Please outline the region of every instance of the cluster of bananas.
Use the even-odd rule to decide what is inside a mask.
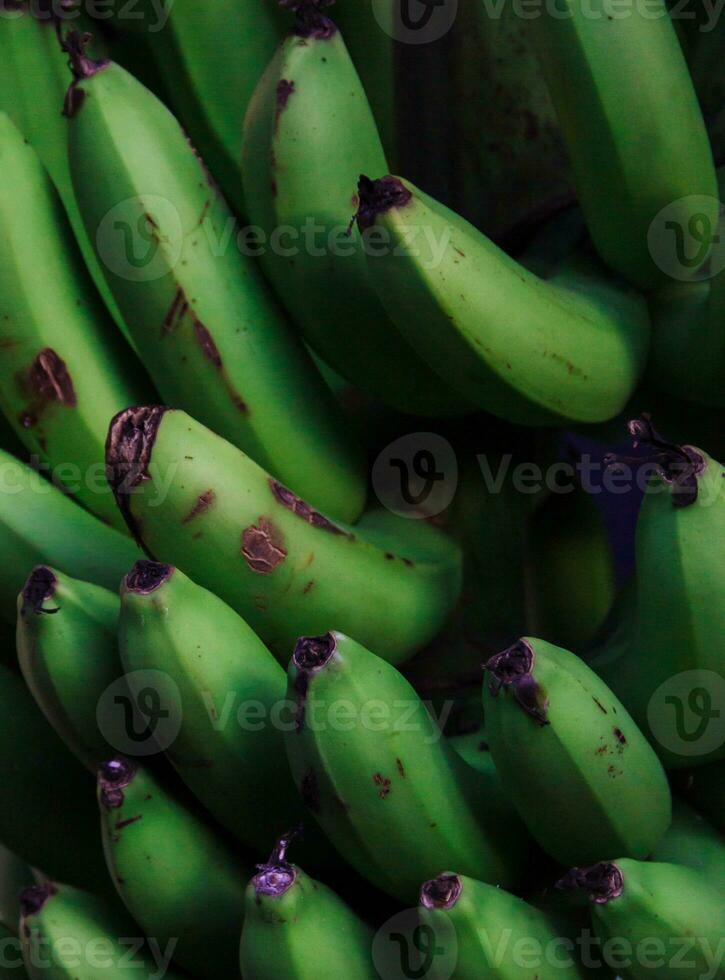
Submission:
[[[105,976],[327,980],[605,977],[725,979],[725,476],[717,411],[725,402],[725,264],[718,250],[718,176],[699,98],[717,116],[702,90],[722,28],[690,60],[663,3],[611,17],[603,0],[532,18],[526,35],[541,64],[580,202],[530,234],[516,259],[457,213],[390,170],[401,120],[394,3],[339,0],[339,29],[325,0],[104,3],[105,24],[65,0],[1,0],[0,17],[0,611],[6,656],[0,662],[0,976],[84,980]],[[530,496],[508,478],[487,493],[479,465],[462,465],[454,499],[433,514],[420,496],[403,509],[369,506],[368,459],[400,434],[437,425],[463,457],[475,449],[558,465],[563,428],[602,445],[651,403],[677,435],[665,440],[645,412],[628,429],[650,473],[636,521],[635,573],[617,586],[600,514],[586,494]]]

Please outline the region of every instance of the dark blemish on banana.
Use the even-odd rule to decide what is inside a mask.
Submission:
[[[303,589],[303,594],[308,594],[314,586],[315,583],[314,580],[309,580]]]
[[[21,413],[20,422],[24,428],[32,428],[49,405],[54,404],[70,407],[77,407],[77,400],[72,380],[65,363],[52,348],[43,348],[33,360],[21,385],[31,400],[31,404]]]
[[[284,547],[284,539],[282,533],[268,518],[260,517],[257,525],[252,525],[244,530],[242,536],[242,554],[251,570],[260,574],[271,574],[287,558],[287,552]]]
[[[295,92],[295,83],[291,80],[281,79],[277,85],[276,94],[276,112],[275,123],[277,124],[280,116],[286,107],[292,94]]]
[[[215,500],[215,494],[213,490],[209,489],[198,497],[190,512],[182,519],[182,524],[187,524],[208,510]]]
[[[178,327],[189,308],[183,289],[179,287],[176,292],[162,325],[162,336],[173,333]]]
[[[406,775],[404,766],[400,758],[396,758],[396,766],[401,777],[405,778]]]
[[[269,484],[275,499],[286,508],[311,525],[337,535],[352,537],[349,533],[338,527],[291,491],[276,480],[270,479]]]
[[[391,790],[391,781],[380,773],[373,774],[373,782],[378,788],[378,796],[383,800],[387,798]]]
[[[194,324],[194,330],[195,336],[205,358],[211,362],[216,369],[220,370],[222,367],[222,359],[217,347],[209,331],[199,320],[195,319]]]
[[[607,710],[597,698],[593,696],[593,700],[602,712],[606,714],[608,713]]]
[[[142,819],[143,815],[139,814],[140,815],[123,820],[119,822],[115,825],[115,830],[121,830],[126,827],[137,822]]]

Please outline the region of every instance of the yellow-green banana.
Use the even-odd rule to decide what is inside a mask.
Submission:
[[[24,963],[30,980],[97,980],[104,977],[114,980],[129,980],[134,977],[164,976],[170,980],[181,980],[181,975],[168,967],[175,945],[170,941],[164,949],[154,937],[140,937],[138,927],[115,908],[93,895],[64,884],[49,882],[26,888],[21,897],[22,912],[21,931]]]
[[[16,623],[17,597],[29,573],[36,564],[45,563],[68,574],[116,590],[124,574],[141,555],[137,546],[125,535],[105,526],[35,471],[0,449],[0,546],[3,556],[0,565],[0,614],[7,622]]]
[[[100,846],[95,808],[93,804],[93,781],[68,751],[47,723],[21,677],[9,667],[0,662],[0,770],[4,774],[0,786],[0,841],[29,863],[60,879],[93,889],[102,887],[107,878]]]
[[[98,794],[104,850],[109,871],[122,902],[146,935],[155,938],[162,948],[175,939],[174,959],[197,978],[213,978],[235,975],[238,961],[238,940],[243,915],[244,881],[249,879],[239,859],[222,836],[151,771],[121,756],[100,764],[98,776]]]
[[[422,880],[443,864],[453,861],[472,874],[498,884],[514,884],[526,859],[526,835],[507,803],[490,795],[488,783],[446,744],[440,730],[410,684],[392,667],[351,639],[337,632],[298,640],[289,670],[288,696],[296,702],[296,728],[285,733],[288,758],[302,797],[335,847],[356,870],[382,890],[404,901],[413,901]]]
[[[514,260],[462,218],[397,176],[373,180],[360,178],[358,226],[368,238],[366,254],[372,282],[382,302],[402,332],[451,385],[475,405],[512,422],[547,425],[563,419],[585,422],[605,421],[624,408],[644,369],[649,343],[649,321],[645,301],[603,274],[594,260],[582,254],[569,257],[548,279],[541,279]]]
[[[374,980],[378,975],[372,963],[372,932],[342,900],[326,885],[309,877],[300,867],[288,861],[286,856],[292,835],[286,835],[279,840],[268,861],[257,866],[257,872],[247,887],[245,898],[245,914],[240,947],[240,970],[245,980],[276,980],[289,977],[301,980]]]
[[[534,838],[549,855],[563,864],[587,863],[595,853],[605,858],[623,854],[645,859],[664,834],[671,820],[671,796],[665,773],[655,753],[621,703],[594,672],[579,657],[539,639],[525,638],[487,662],[484,689],[486,736],[501,783]]]
[[[572,945],[558,933],[554,922],[538,909],[502,889],[456,873],[445,872],[425,882],[421,888],[419,914],[422,927],[428,930],[425,946],[431,953],[426,960],[429,971],[424,975],[434,980],[479,980],[484,977],[493,980],[529,980],[532,976],[542,980],[583,977],[572,953]]]
[[[82,12],[63,9],[62,3],[46,3],[41,0],[6,0],[0,19],[0,109],[8,114],[36,151],[54,183],[60,196],[94,283],[113,318],[128,340],[128,331],[107,284],[93,247],[92,239],[85,230],[72,187],[68,161],[68,126],[61,112],[68,81],[67,60],[62,50],[57,31],[64,23],[62,15],[69,15],[71,24],[84,30],[89,22]],[[100,59],[105,54],[103,42],[95,38],[92,48],[92,55]]]
[[[665,863],[636,861],[624,858],[613,862],[603,862],[587,868],[574,868],[559,883],[560,888],[581,890],[591,898],[590,908],[594,929],[604,944],[603,950],[610,966],[633,980],[671,980],[674,976],[687,980],[721,980],[725,975],[723,940],[725,933],[725,905],[720,891],[692,869]]]
[[[388,168],[367,97],[339,30],[327,15],[325,0],[301,0],[286,5],[297,9],[297,29],[284,40],[259,82],[245,120],[243,171],[247,207],[251,221],[263,230],[267,240],[260,257],[266,272],[311,347],[343,376],[399,410],[420,415],[460,414],[471,409],[418,355],[415,339],[404,340],[370,285],[361,238],[350,222],[357,205],[355,186],[361,167],[377,173]]]
[[[121,339],[100,302],[76,246],[56,192],[37,155],[6,114],[0,112],[0,164],[3,174],[0,202],[0,407],[27,449],[52,468],[58,468],[58,476],[81,502],[103,520],[122,528],[123,522],[104,476],[103,447],[109,422],[117,412],[150,394],[151,386],[142,384],[143,370]]]
[[[719,544],[725,533],[725,469],[700,448],[667,442],[654,428],[648,415],[628,425],[636,445],[649,448],[647,486],[636,529],[636,610],[626,643],[618,639],[613,656],[603,649],[591,664],[621,699],[668,768],[686,768],[725,757],[722,723],[717,713],[725,680],[724,660],[725,612],[722,597],[725,580],[725,553]]]
[[[18,599],[17,650],[21,671],[36,701],[50,723],[72,752],[94,773],[100,761],[114,751],[99,729],[98,712],[101,697],[110,685],[119,679],[122,672],[117,643],[119,600],[117,594],[99,586],[76,580],[55,569],[40,564],[32,571]]]
[[[301,343],[293,336],[253,262],[238,249],[231,212],[170,111],[120,66],[107,61],[93,62],[84,53],[85,39],[72,34],[65,40],[75,75],[65,104],[70,126],[69,156],[74,187],[85,224],[103,259],[105,274],[151,375],[164,399],[187,410],[241,447],[276,476],[337,517],[353,522],[362,510],[366,491],[363,461],[340,416],[339,410]]]
[[[675,263],[703,263],[716,228],[718,207],[714,166],[707,133],[687,66],[664,0],[656,0],[645,8],[634,3],[620,13],[612,13],[605,0],[586,5],[570,0],[546,7],[530,20],[531,33],[568,150],[577,191],[596,248],[607,264],[642,290],[665,281]],[[699,236],[703,249],[699,258],[686,248],[678,255],[676,234]]]
[[[338,626],[378,650],[380,655],[395,662],[406,658],[436,636],[457,599],[460,588],[460,550],[447,536],[423,521],[406,520],[383,510],[370,512],[353,528],[330,520],[262,470],[250,458],[182,412],[156,407],[131,408],[113,420],[108,439],[107,464],[119,505],[151,556],[177,566],[201,585],[213,591],[239,613],[284,664],[299,635]]]
[[[699,814],[683,801],[676,798],[673,801],[673,819],[670,827],[652,853],[652,860],[662,862],[687,866],[700,873],[719,889],[725,889],[725,838]]]
[[[302,809],[288,768],[282,735],[283,726],[290,723],[291,712],[285,704],[286,682],[284,670],[247,624],[228,605],[171,566],[141,560],[127,575],[121,587],[120,650],[126,672],[164,671],[174,680],[179,691],[181,726],[166,754],[183,780],[219,822],[244,843],[256,849],[264,846],[264,838],[282,832]]]

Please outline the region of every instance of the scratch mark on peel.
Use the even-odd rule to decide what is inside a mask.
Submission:
[[[189,513],[182,519],[182,524],[188,524],[207,510],[213,503],[216,496],[212,488],[200,495]]]

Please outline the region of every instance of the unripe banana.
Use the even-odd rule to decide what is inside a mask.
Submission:
[[[725,835],[725,760],[712,764],[700,767],[685,775],[685,792],[689,801],[707,818],[712,825]]]
[[[375,243],[366,249],[371,281],[389,314],[419,352],[461,394],[478,407],[515,423],[551,424],[562,419],[585,422],[604,421],[621,411],[643,372],[649,343],[649,321],[645,302],[615,281],[610,281],[588,256],[574,255],[546,280],[540,279],[453,212],[403,180],[390,176],[374,181],[362,176],[357,221],[362,233],[384,235],[384,246]]]
[[[123,522],[103,475],[103,450],[108,424],[116,413],[150,394],[151,386],[135,380],[144,374],[103,309],[76,246],[56,192],[37,155],[6,114],[0,112],[0,164],[4,178],[0,188],[0,344],[0,407],[29,452],[62,474],[68,464],[74,472],[69,487],[87,508],[109,523],[123,529]],[[39,286],[37,270],[41,269],[44,281]]]
[[[566,0],[562,9],[543,8],[529,24],[570,157],[576,188],[595,246],[607,264],[641,289],[649,289],[667,278],[652,256],[655,249],[659,251],[672,237],[673,226],[682,231],[702,221],[712,237],[716,229],[718,205],[714,167],[706,130],[681,47],[663,0],[644,7],[634,4],[621,15],[613,15],[604,0],[586,6]],[[657,216],[666,207],[666,216]]]
[[[720,545],[725,535],[725,469],[700,448],[671,444],[656,432],[648,415],[628,426],[636,444],[651,448],[650,476],[636,529],[636,610],[626,645],[618,643],[619,655],[608,656],[605,649],[591,664],[621,699],[669,769],[691,767],[725,757],[725,740],[711,745],[710,725],[719,725],[717,712],[725,676],[725,606],[721,600],[725,585],[725,553]],[[688,703],[698,714],[693,738],[693,721],[681,715]],[[699,671],[693,678],[692,696],[686,672]],[[677,687],[680,675],[685,688]]]
[[[502,889],[459,874],[446,872],[422,884],[419,913],[421,924],[431,932],[428,945],[434,952],[431,968],[425,975],[432,980],[477,980],[484,977],[493,980],[528,980],[532,977],[547,980],[583,977],[572,955],[570,941],[559,935],[553,922],[541,911]]]
[[[512,811],[502,800],[491,798],[487,782],[444,743],[442,734],[411,686],[397,670],[351,639],[337,632],[318,637],[303,637],[298,641],[289,670],[288,696],[297,702],[296,729],[285,733],[288,758],[301,795],[334,846],[355,869],[381,889],[403,901],[413,901],[421,881],[444,863],[453,862],[481,878],[503,885],[515,882],[526,856],[526,838]]]
[[[246,203],[251,221],[264,230],[268,241],[260,257],[267,274],[310,346],[344,377],[393,407],[412,414],[434,416],[460,414],[472,410],[418,355],[415,339],[404,339],[376,296],[368,277],[362,239],[349,222],[356,207],[355,186],[361,168],[378,173],[388,168],[367,97],[339,30],[325,14],[325,0],[297,0],[288,4],[298,12],[296,30],[285,39],[258,83],[245,120],[243,171]]]
[[[129,409],[114,420],[108,436],[107,463],[119,505],[151,556],[176,566],[233,607],[285,664],[297,638],[312,629],[323,631],[336,624],[377,649],[381,656],[396,662],[409,656],[436,636],[456,601],[460,588],[460,551],[449,538],[425,522],[407,520],[383,511],[369,512],[355,528],[332,522],[266,473],[248,457],[184,413],[157,407]]]
[[[71,10],[61,10],[60,3],[45,3],[41,0],[4,0],[0,29],[0,110],[7,113],[36,151],[59,193],[90,274],[116,324],[129,340],[129,335],[120,312],[107,285],[92,244],[83,224],[73,190],[68,163],[68,126],[60,113],[68,83],[67,59],[62,50],[57,31],[64,21],[58,15],[71,16]],[[82,11],[74,10],[70,22],[82,31],[89,25]],[[104,57],[104,45],[97,37],[92,46],[92,57]]]
[[[725,889],[725,838],[694,810],[684,802],[675,798],[673,802],[673,819],[670,827],[652,853],[652,861],[688,866],[705,877],[717,888],[721,890]]]
[[[724,975],[722,938],[725,933],[725,906],[720,892],[695,871],[667,863],[641,862],[624,858],[598,864],[588,868],[574,868],[558,883],[561,888],[581,890],[591,898],[590,910],[595,930],[604,943],[610,939],[617,962],[610,964],[634,980],[671,980],[675,976],[688,980],[722,980]]]
[[[98,586],[73,579],[54,569],[41,565],[33,570],[18,598],[17,651],[21,671],[36,701],[50,723],[74,755],[94,773],[99,762],[114,751],[99,730],[97,715],[100,699],[108,687],[120,678],[122,672],[117,643],[119,604],[118,595]]]
[[[284,670],[250,628],[228,605],[172,567],[142,560],[126,577],[121,587],[120,650],[126,671],[151,670],[167,672],[179,689],[181,724],[178,734],[166,754],[182,778],[210,812],[240,840],[256,849],[263,847],[263,838],[280,833],[300,811],[299,800],[287,765],[281,727],[289,722],[290,711],[285,709],[286,682]]]
[[[180,974],[168,969],[173,950],[170,942],[165,949],[157,944],[155,937],[144,938],[138,935],[139,928],[116,909],[95,896],[67,885],[48,882],[26,888],[21,897],[22,910],[21,933],[25,965],[30,980],[97,980],[100,976],[119,980],[162,975],[170,980],[181,980]]]
[[[0,449],[0,547],[3,559],[0,563],[0,615],[8,622],[15,624],[17,613],[17,597],[31,569],[41,563],[114,590],[130,567],[141,555],[137,546],[125,535],[105,526],[36,472]]]
[[[99,766],[98,789],[102,833],[107,865],[121,900],[146,935],[155,938],[162,948],[175,939],[174,960],[199,978],[227,977],[236,974],[238,958],[238,940],[243,914],[244,883],[249,877],[233,850],[219,834],[179,796],[174,795],[150,770],[119,756]]]
[[[663,836],[671,820],[671,798],[666,776],[656,755],[619,700],[581,659],[540,639],[525,638],[487,662],[484,686],[485,733],[502,784],[532,835],[549,855],[564,864],[586,863],[596,852],[608,858],[622,853],[644,859]]]
[[[93,801],[93,781],[70,754],[43,717],[21,677],[4,663],[0,663],[0,771],[4,774],[0,784],[0,841],[23,859],[60,879],[93,889],[102,888],[107,879],[98,837],[97,814]]]
[[[219,433],[241,447],[283,481],[335,516],[354,522],[360,514],[366,493],[363,459],[350,438],[332,397],[300,342],[293,335],[256,268],[225,236],[234,229],[231,213],[178,124],[166,107],[121,67],[110,62],[91,62],[83,53],[85,40],[73,34],[66,40],[75,74],[65,107],[70,118],[70,163],[74,187],[86,227],[100,249],[111,246],[108,214],[118,207],[113,234],[124,233],[128,249],[143,241],[146,252],[136,270],[121,256],[106,255],[105,274],[151,375],[165,400],[188,410]]]
[[[301,868],[287,860],[287,850],[292,838],[288,834],[280,839],[267,862],[257,866],[257,872],[247,887],[245,898],[245,915],[240,948],[240,969],[245,980],[278,980],[289,977],[298,980],[373,980],[378,976],[372,964],[372,932],[338,896],[324,884],[307,876]]]

